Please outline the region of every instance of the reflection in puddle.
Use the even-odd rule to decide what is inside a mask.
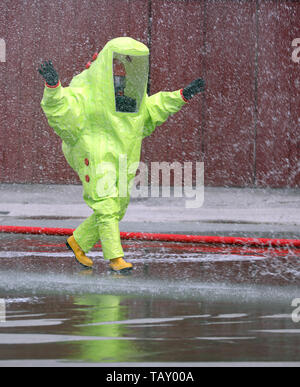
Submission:
[[[5,360],[49,364],[59,361],[95,363],[201,362],[230,361],[300,361],[300,328],[291,319],[291,301],[299,296],[299,258],[294,256],[276,257],[191,252],[174,248],[143,251],[128,251],[129,259],[135,263],[135,269],[130,276],[115,275],[109,272],[102,259],[95,259],[95,269],[80,270],[70,254],[49,244],[40,253],[41,243],[31,241],[27,251],[17,251],[12,241],[12,251],[0,250],[1,267],[0,274],[0,298],[6,302],[6,322],[0,323],[0,362]]]
[[[240,297],[233,298],[230,302],[219,294],[218,298],[211,298],[213,287],[208,293],[208,285],[203,285],[205,297],[191,299],[148,295],[144,293],[123,295],[117,294],[73,293],[62,292],[63,286],[54,293],[47,279],[45,287],[38,286],[41,292],[52,290],[52,294],[33,299],[27,296],[28,303],[19,302],[17,297],[9,304],[7,323],[0,324],[0,360],[13,359],[49,359],[91,362],[140,362],[155,361],[159,362],[208,361],[252,361],[266,361],[299,360],[300,329],[296,329],[290,318],[279,318],[288,315],[289,304],[275,302],[274,298],[266,299],[259,304],[254,299],[244,300]],[[277,347],[278,338],[282,343],[280,351],[272,350]],[[57,276],[55,281],[63,283],[66,278]],[[230,285],[220,287],[224,293],[230,289]],[[18,318],[19,310],[23,312]],[[44,314],[43,319],[38,316]],[[275,318],[263,318],[270,316]],[[283,343],[282,334],[285,338]]]

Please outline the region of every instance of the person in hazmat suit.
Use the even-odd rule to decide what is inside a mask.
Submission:
[[[148,97],[147,88],[149,61],[149,49],[144,44],[129,37],[121,37],[110,40],[101,51],[93,56],[93,62],[89,62],[86,70],[74,77],[68,87],[63,87],[51,61],[45,61],[38,70],[45,80],[45,88],[41,105],[50,125],[62,140],[62,149],[68,163],[77,173],[83,185],[83,197],[88,206],[93,210],[93,214],[82,223],[67,240],[67,247],[73,251],[76,259],[84,266],[91,267],[94,262],[86,255],[100,239],[104,258],[110,262],[110,268],[115,272],[127,271],[132,268],[132,264],[125,261],[120,236],[119,223],[125,214],[130,198],[130,188],[139,165],[142,139],[153,132],[156,127],[166,121],[169,116],[177,112],[197,93],[204,91],[204,81],[200,77],[184,88],[173,92],[160,92]],[[119,174],[125,169],[126,173]]]

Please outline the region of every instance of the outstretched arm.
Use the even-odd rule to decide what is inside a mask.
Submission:
[[[47,118],[50,125],[61,139],[68,144],[74,144],[78,138],[84,125],[83,120],[81,95],[70,88],[63,88],[60,83],[58,74],[51,61],[45,61],[38,70],[44,79],[45,81],[45,86],[43,98],[41,102],[41,106]]]
[[[198,78],[184,88],[173,92],[160,92],[146,98],[146,115],[144,127],[143,137],[149,136],[155,129],[155,128],[163,123],[167,120],[169,116],[179,111],[183,105],[184,105],[194,96],[198,93],[205,91],[205,86],[203,78]]]

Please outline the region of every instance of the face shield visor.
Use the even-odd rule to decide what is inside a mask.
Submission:
[[[113,77],[114,83],[115,107],[117,112],[131,112],[133,113],[138,112],[144,95],[148,79],[148,55],[139,56],[125,55],[114,53],[113,60]]]
[[[126,86],[126,76],[122,76],[114,75],[114,81],[115,95],[124,95],[124,91]]]

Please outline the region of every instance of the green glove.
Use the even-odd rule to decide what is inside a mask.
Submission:
[[[198,78],[192,82],[186,87],[182,90],[184,91],[182,92],[185,99],[189,100],[195,95],[200,92],[203,92],[205,89],[205,82],[202,78]]]
[[[59,78],[57,73],[53,66],[52,62],[50,61],[45,61],[38,70],[41,75],[42,75],[46,82],[49,86],[54,86],[58,84]]]

